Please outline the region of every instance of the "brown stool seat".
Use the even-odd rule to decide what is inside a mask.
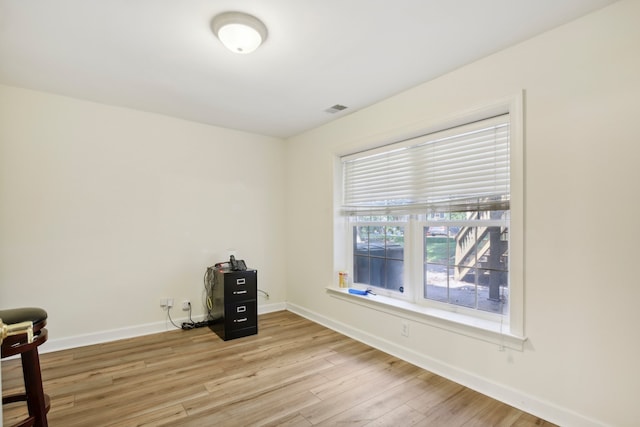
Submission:
[[[3,396],[2,400],[3,404],[21,401],[26,401],[29,415],[26,419],[17,424],[16,427],[25,427],[29,426],[44,427],[48,426],[46,415],[50,408],[50,399],[43,391],[40,365],[37,347],[47,341],[48,333],[46,328],[47,312],[40,308],[27,307],[23,308],[0,310],[0,318],[7,325],[29,321],[33,322],[33,341],[29,343],[27,334],[10,335],[4,339],[1,346],[1,357],[4,358],[20,354],[22,365],[25,393],[7,396]]]
[[[46,322],[47,316],[47,312],[41,308],[31,307],[27,307],[23,308],[5,309],[0,310],[0,314],[5,324],[9,324],[18,323],[25,321],[32,321],[34,324],[42,322]]]

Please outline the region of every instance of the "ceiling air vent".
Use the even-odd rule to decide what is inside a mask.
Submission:
[[[344,110],[348,108],[349,107],[339,104],[337,104],[333,106],[323,111],[333,114]]]

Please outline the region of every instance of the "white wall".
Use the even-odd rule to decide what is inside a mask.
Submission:
[[[156,115],[0,85],[0,307],[39,306],[48,310],[50,339],[43,349],[133,335],[172,328],[159,305],[160,297],[173,297],[176,305],[172,311],[174,319],[187,316],[180,308],[181,299],[191,299],[194,317],[203,316],[203,275],[207,266],[229,259],[227,250],[232,249],[253,268],[258,268],[259,288],[270,293],[270,300],[259,297],[259,306],[285,302],[284,269],[284,141]]]
[[[637,425],[636,403],[640,392],[640,346],[638,339],[640,292],[636,267],[640,234],[634,220],[640,211],[637,189],[640,178],[638,133],[640,80],[640,1],[626,0],[592,14],[317,129],[289,140],[287,154],[288,300],[298,311],[413,360],[562,425]],[[525,351],[501,351],[493,345],[420,324],[411,324],[410,338],[400,337],[400,318],[327,296],[324,287],[335,283],[333,257],[333,167],[336,153],[354,150],[420,123],[428,124],[525,90],[525,332],[529,339]]]

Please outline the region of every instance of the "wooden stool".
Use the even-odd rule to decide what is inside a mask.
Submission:
[[[3,396],[2,400],[3,404],[22,401],[26,401],[29,416],[14,427],[25,427],[29,426],[44,427],[48,426],[46,415],[50,408],[50,399],[43,391],[39,356],[37,347],[47,341],[47,329],[45,328],[47,317],[46,311],[39,308],[19,308],[15,309],[0,310],[0,318],[6,325],[31,321],[33,325],[33,341],[29,343],[27,333],[5,337],[1,347],[1,357],[4,358],[20,354],[22,365],[25,393],[7,396]]]

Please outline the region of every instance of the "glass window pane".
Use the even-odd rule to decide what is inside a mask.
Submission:
[[[478,309],[495,313],[506,314],[508,307],[508,273],[505,271],[482,269],[478,269]]]
[[[495,270],[508,271],[508,239],[508,229],[505,227],[486,227],[486,231],[481,248],[482,248],[481,257],[479,258],[480,264],[479,266]]]
[[[385,253],[385,227],[379,226],[369,226],[369,248],[370,256],[375,257],[384,257]]]
[[[384,287],[385,273],[385,258],[378,258],[370,257],[370,279],[369,284],[373,286]]]
[[[504,314],[507,310],[508,282],[508,228],[499,226],[477,226],[470,223],[469,226],[445,226],[447,237],[442,235],[442,228],[427,227],[423,229],[425,257],[425,275],[424,290],[425,298],[481,310]],[[495,212],[483,211],[452,214],[465,219],[499,219],[504,217],[505,211]]]
[[[460,228],[455,238],[455,259],[454,263],[458,266],[472,267],[476,267],[477,251],[477,241],[478,227],[470,226],[466,226]]]
[[[386,288],[391,290],[400,291],[400,288],[403,287],[403,260],[396,260],[388,259],[386,262]]]
[[[425,261],[428,263],[435,263],[444,265],[448,265],[453,263],[455,252],[455,239],[445,236],[431,236],[425,234]],[[429,232],[425,226],[425,233]]]
[[[476,269],[471,269],[466,276],[464,280],[455,280],[451,275],[449,283],[450,287],[449,292],[449,301],[451,304],[474,308],[476,307],[476,303],[477,297],[476,292],[475,277]]]
[[[450,215],[451,220],[455,220],[460,221],[468,220],[475,213],[471,212],[452,212],[448,215]]]
[[[368,247],[369,233],[369,227],[365,226],[358,226],[353,228],[354,237],[353,240],[354,250],[354,254],[359,255],[368,255],[369,251]]]
[[[354,256],[354,282],[359,283],[370,284],[370,258],[363,256]]]
[[[371,225],[369,226],[353,226],[354,244],[353,271],[354,282],[389,289],[403,293],[404,283],[404,227],[392,225],[383,226]]]
[[[386,228],[386,257],[391,259],[402,260],[404,257],[404,227],[390,226]]]
[[[424,277],[425,275],[424,296],[425,298],[444,302],[448,302],[448,270],[446,266],[438,264],[431,264],[429,263],[425,265]]]

